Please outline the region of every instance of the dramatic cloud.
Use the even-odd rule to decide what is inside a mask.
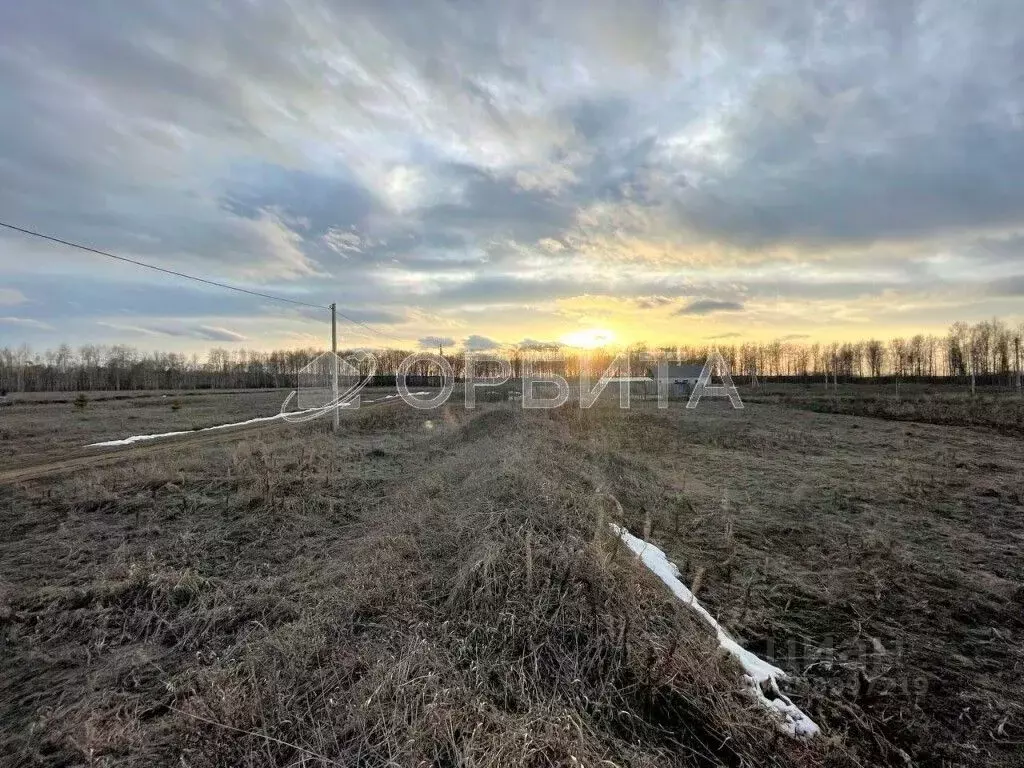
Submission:
[[[557,342],[535,340],[535,339],[526,338],[519,342],[517,346],[520,350],[539,351],[557,351],[564,346]]]
[[[421,348],[428,349],[436,349],[439,347],[451,347],[455,345],[455,340],[450,337],[429,336],[418,339],[418,343]]]
[[[230,0],[211,8],[144,0],[88,4],[40,0],[0,7],[0,91],[12,120],[0,121],[0,208],[8,221],[158,265],[244,285],[319,307],[335,301],[345,314],[388,335],[348,322],[343,332],[364,344],[437,337],[556,338],[581,327],[612,328],[618,339],[672,340],[680,333],[676,314],[707,316],[707,333],[731,334],[729,310],[744,309],[762,334],[821,334],[891,321],[932,326],[1002,314],[1020,316],[1024,222],[1024,34],[1013,3],[943,0],[693,1],[541,0],[532,3],[371,0]],[[0,230],[0,306],[13,307],[48,343],[60,343],[69,322],[130,338],[154,329],[161,338],[268,345],[321,337],[319,309],[288,307],[140,271],[125,264]],[[0,343],[19,343],[25,323],[0,326]]]
[[[702,299],[693,301],[673,313],[679,315],[708,315],[720,312],[735,312],[742,311],[744,307],[742,303],[730,301],[724,301],[708,299]]]
[[[665,306],[672,304],[674,300],[668,297],[662,296],[653,296],[641,298],[636,300],[636,306],[641,309],[652,309]]]
[[[736,332],[730,332],[704,337],[708,340],[722,340],[742,338],[743,334]]]
[[[492,339],[478,335],[471,335],[464,340],[463,345],[467,351],[487,351],[497,349],[501,347],[500,343]]]

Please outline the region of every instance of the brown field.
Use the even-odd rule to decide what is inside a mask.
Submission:
[[[637,403],[626,413],[610,407],[524,412],[511,403],[425,412],[389,405],[344,414],[342,431],[278,424],[217,440],[131,455],[110,466],[0,487],[0,511],[7,534],[0,544],[0,753],[13,765],[706,766],[1019,766],[1024,732],[1024,451],[1007,430],[816,412],[808,401],[751,402],[740,412],[707,400],[695,411]],[[164,398],[14,406],[0,409],[5,446],[52,459],[63,445],[240,420],[276,412],[282,393],[200,394],[172,411]],[[745,645],[794,675],[786,691],[822,726],[823,736],[806,744],[788,739],[740,692],[734,663],[721,657],[705,629],[610,536],[601,521],[616,518],[665,549],[704,604]]]
[[[74,402],[79,393],[32,393],[8,395],[8,404],[0,407],[0,470],[6,465],[47,458],[57,458],[95,442],[120,439],[134,435],[198,430],[217,425],[234,423],[277,414],[290,390],[284,389],[253,390],[88,392],[84,407],[77,407]],[[373,398],[392,390],[366,389],[366,397]]]
[[[812,385],[770,384],[757,388],[741,387],[746,402],[779,404],[827,413],[866,416],[891,420],[978,428],[1011,436],[1024,437],[1024,396],[1010,387],[981,387],[972,395],[969,388],[913,383],[896,387],[892,384],[880,386],[867,383],[841,384],[836,388],[819,383]]]

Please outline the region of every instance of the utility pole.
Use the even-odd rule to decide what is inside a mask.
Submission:
[[[1015,354],[1016,384],[1016,388],[1019,394],[1021,393],[1022,383],[1020,352],[1021,337],[1019,335],[1014,338]]]
[[[332,399],[335,404],[333,412],[333,430],[338,432],[340,425],[340,407],[337,402],[339,395],[336,320],[336,303],[330,304],[331,314],[331,348],[332,352],[331,371]]]

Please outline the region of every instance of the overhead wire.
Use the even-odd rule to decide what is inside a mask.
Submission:
[[[166,274],[212,286],[262,298],[319,310],[331,310],[330,306],[317,304],[240,287],[216,280],[201,277],[151,264],[36,231],[0,221],[0,227],[69,247]],[[336,315],[352,324],[383,337],[398,341],[402,340],[354,318],[334,308]]]

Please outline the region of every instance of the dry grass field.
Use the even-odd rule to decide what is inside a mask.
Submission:
[[[393,405],[346,413],[338,435],[322,424],[274,425],[209,443],[126,457],[115,465],[0,487],[0,515],[7,533],[0,543],[0,753],[10,765],[344,766],[1004,766],[1019,765],[1024,733],[1024,549],[1024,455],[1018,439],[998,430],[834,414],[778,403],[751,403],[742,412],[705,400],[695,412],[637,402],[629,412],[607,407],[524,412],[512,403],[424,412]],[[41,456],[55,456],[62,438],[72,443],[228,421],[274,413],[280,393],[199,396],[174,412],[162,397],[136,407],[132,401],[24,406],[16,422],[0,412],[0,428]],[[745,645],[793,675],[787,693],[822,726],[822,736],[806,743],[791,740],[742,693],[734,663],[721,655],[708,631],[604,529],[613,518],[665,549],[706,607]],[[219,398],[208,415],[199,408],[203,397]],[[100,419],[108,406],[124,423]]]
[[[1010,436],[1024,437],[1024,397],[1008,387],[981,387],[973,396],[966,385],[956,387],[912,383],[896,387],[892,384],[878,386],[867,383],[842,384],[835,388],[818,383],[814,385],[771,384],[751,390],[744,387],[743,396],[749,403],[774,403],[826,413],[867,416],[891,420],[978,428]]]
[[[34,393],[9,396],[7,405],[0,407],[0,466],[14,462],[59,457],[66,452],[83,447],[90,443],[141,434],[196,430],[216,425],[276,414],[287,393],[280,390],[253,390],[247,391],[159,392],[86,392],[83,401],[76,405],[77,393]]]
[[[11,463],[61,457],[68,452],[96,442],[120,439],[133,435],[199,430],[228,423],[235,423],[277,414],[289,391],[284,389],[230,390],[91,392],[84,394],[84,400],[76,404],[77,393],[32,393],[8,395],[7,404],[0,407],[0,468]],[[366,389],[366,397],[372,399],[393,390]]]

